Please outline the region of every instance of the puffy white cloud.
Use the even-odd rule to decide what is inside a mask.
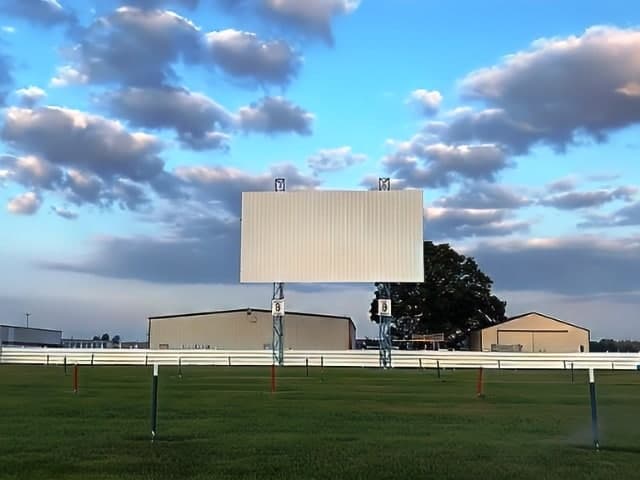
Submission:
[[[251,106],[239,108],[238,117],[240,128],[246,131],[254,131],[269,134],[273,134],[287,132],[294,132],[300,135],[311,135],[311,125],[314,119],[314,116],[300,107],[281,97],[266,97]]]
[[[426,115],[432,115],[438,112],[443,97],[439,91],[435,90],[431,91],[423,89],[417,89],[410,93],[409,101],[420,108],[421,111]]]
[[[176,130],[180,143],[186,147],[196,150],[217,149],[226,149],[229,136],[217,130],[229,128],[234,122],[233,115],[208,97],[202,94],[184,89],[172,87],[149,87],[145,88],[131,87],[106,94],[100,99],[114,116],[126,119],[133,126],[149,128],[171,128]]]
[[[567,210],[571,210],[596,207],[615,200],[622,200],[630,203],[639,190],[635,187],[623,186],[615,188],[595,190],[591,191],[572,191],[558,194],[543,198],[539,201],[542,205],[551,206],[560,209]]]
[[[11,213],[19,215],[32,215],[37,212],[41,204],[41,198],[34,192],[26,192],[11,199],[7,205],[7,210]]]
[[[74,220],[78,218],[78,213],[62,208],[54,206],[51,206],[51,211],[62,218],[63,218],[67,220]]]
[[[54,165],[71,167],[92,172],[104,178],[121,176],[135,180],[148,180],[162,171],[164,162],[157,156],[161,149],[161,144],[154,136],[139,132],[129,133],[120,123],[76,110],[57,107],[46,107],[34,109],[11,107],[5,111],[4,124],[0,133],[0,138],[13,147],[28,154],[37,155]]]
[[[447,208],[478,209],[515,209],[529,205],[534,201],[529,198],[529,193],[527,189],[511,187],[483,181],[465,183],[461,189],[454,195],[439,198],[434,203],[435,206]]]
[[[462,179],[472,179],[493,181],[497,172],[509,166],[505,153],[499,146],[491,144],[477,145],[449,145],[441,143],[430,143],[430,136],[417,135],[406,142],[401,142],[396,145],[396,151],[384,158],[383,163],[389,173],[401,181],[403,185],[414,187],[441,187],[450,185],[454,181]]]
[[[23,19],[39,25],[48,26],[52,26],[58,24],[74,22],[76,17],[70,12],[65,10],[57,0],[0,0],[0,13]]]
[[[577,225],[582,228],[607,227],[614,227],[635,226],[640,225],[640,202],[636,202],[621,208],[620,208],[609,214],[590,214],[585,216],[585,220]]]
[[[63,174],[61,169],[38,157],[33,155],[27,155],[22,157],[4,156],[0,157],[0,167],[5,167],[5,177],[9,178],[18,183],[29,188],[44,189],[53,189],[62,182]]]
[[[28,108],[32,108],[35,104],[46,96],[46,92],[42,89],[33,85],[28,87],[16,90],[16,94],[19,98],[22,105]]]
[[[269,170],[260,174],[253,174],[236,168],[217,166],[181,166],[176,168],[174,174],[183,184],[183,188],[188,190],[191,197],[205,201],[214,201],[224,213],[238,216],[241,208],[241,192],[246,191],[269,191],[273,189],[274,179],[278,177],[285,177],[288,190],[315,188],[320,182],[316,178],[303,175],[296,167],[290,164],[273,165]]]
[[[324,172],[338,171],[359,163],[366,161],[366,155],[353,153],[351,146],[343,146],[338,148],[328,149],[322,149],[307,159],[307,164],[312,171],[316,174]]]
[[[199,54],[200,33],[198,28],[189,20],[171,11],[157,10],[145,10],[123,5],[107,16],[98,18],[87,28],[83,30],[80,41],[66,52],[69,64],[61,69],[52,81],[52,85],[61,86],[73,83],[118,83],[135,86],[146,85],[160,85],[176,79],[177,75],[172,65],[179,60],[196,61]]]
[[[321,37],[328,43],[333,44],[333,36],[331,27],[331,23],[335,17],[352,13],[359,6],[360,0],[306,0],[304,3],[297,0],[264,0],[263,4],[269,14],[307,33]]]
[[[484,102],[488,108],[479,112],[464,112],[454,117],[445,128],[440,130],[442,140],[450,142],[489,142],[503,144],[515,153],[525,153],[535,143],[546,143],[560,150],[586,136],[602,142],[609,132],[640,122],[640,97],[637,86],[640,75],[640,30],[609,27],[593,27],[585,31],[584,35],[537,40],[530,49],[509,55],[498,65],[472,72],[461,82],[464,97]]]
[[[360,0],[307,0],[303,1],[293,0],[217,0],[218,4],[229,10],[234,11],[243,16],[253,13],[265,19],[290,27],[294,30],[308,36],[320,38],[332,46],[334,41],[332,29],[332,23],[337,17],[350,14],[358,8]]]
[[[248,79],[263,84],[287,85],[297,72],[301,62],[300,58],[286,42],[278,40],[272,41],[263,41],[254,33],[228,29],[206,33],[205,41],[208,58],[225,72],[234,77]]]
[[[88,83],[89,79],[88,75],[79,71],[71,66],[67,65],[57,68],[57,74],[50,81],[50,86],[55,87],[64,87],[72,85],[79,85]]]
[[[507,211],[498,209],[492,210],[486,209],[427,207],[425,211],[425,238],[432,239],[458,239],[472,237],[498,236],[502,237],[514,233],[527,232],[532,224],[527,222],[513,220]]]
[[[121,0],[122,4],[131,6],[135,6],[146,9],[156,9],[164,7],[177,5],[183,7],[193,9],[197,8],[200,0]]]

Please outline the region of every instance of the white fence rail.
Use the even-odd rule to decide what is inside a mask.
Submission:
[[[272,365],[271,351],[183,350],[113,349],[75,349],[2,347],[0,351],[0,364],[27,364],[50,365],[76,364],[85,365],[150,365],[156,363],[163,365],[262,366]],[[481,367],[493,369],[577,369],[636,370],[640,368],[640,353],[579,353],[561,354],[539,353],[432,351],[392,351],[392,366],[398,368],[476,368]],[[308,366],[337,367],[379,367],[379,355],[377,350],[313,351],[291,351],[285,351],[285,366]]]

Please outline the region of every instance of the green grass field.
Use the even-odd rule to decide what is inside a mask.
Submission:
[[[440,381],[433,370],[311,369],[307,378],[304,368],[280,368],[277,394],[270,394],[269,368],[187,367],[178,379],[176,367],[160,367],[158,437],[153,445],[150,441],[151,367],[80,367],[80,393],[73,395],[71,369],[66,377],[61,367],[0,365],[0,479],[192,479],[404,479],[631,479],[640,477],[640,430],[637,418],[640,408],[640,372],[597,372],[602,451],[592,450],[588,388],[585,372],[577,372],[572,385],[570,372],[485,371],[485,398],[476,398],[476,371],[444,371]]]

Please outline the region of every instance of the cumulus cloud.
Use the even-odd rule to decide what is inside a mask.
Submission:
[[[6,156],[0,156],[0,166],[5,172],[5,177],[10,179],[28,188],[43,189],[53,189],[62,182],[63,176],[63,171],[45,160],[33,155],[28,155],[20,157]]]
[[[600,236],[591,236],[550,238],[533,238],[525,240],[499,241],[483,242],[466,252],[476,258],[480,266],[495,282],[496,289],[541,291],[565,294],[591,294],[636,291],[640,289],[640,278],[637,274],[640,267],[640,237],[636,236],[624,238],[609,238]]]
[[[21,105],[28,108],[32,108],[37,103],[46,96],[46,92],[42,89],[33,85],[28,87],[16,90],[16,94],[20,100]]]
[[[550,196],[540,200],[540,204],[553,207],[564,210],[573,210],[600,206],[606,203],[616,200],[631,202],[639,189],[632,187],[624,186],[611,189],[603,189],[592,191],[573,191]]]
[[[532,200],[529,198],[526,190],[506,186],[482,181],[467,183],[454,195],[439,198],[433,204],[438,207],[462,209],[517,209],[531,204]]]
[[[520,232],[527,232],[530,227],[530,223],[510,219],[507,210],[490,210],[486,209],[429,207],[425,209],[425,238],[434,239],[458,239],[470,237],[503,236]]]
[[[261,84],[267,84],[286,85],[297,74],[301,59],[286,42],[278,40],[272,41],[263,41],[254,33],[228,29],[207,33],[205,39],[206,49],[208,58],[225,72],[234,77],[252,80]]]
[[[72,22],[75,21],[75,16],[70,12],[65,10],[57,0],[0,0],[0,13],[22,19],[40,25],[49,27],[59,24]]]
[[[442,96],[440,92],[436,90],[431,91],[423,89],[417,89],[410,93],[409,102],[417,106],[424,115],[433,115],[438,112],[442,100]]]
[[[52,81],[52,85],[61,86],[72,82],[83,83],[120,83],[133,86],[150,85],[157,86],[178,78],[172,64],[182,59],[194,61],[198,51],[200,38],[199,29],[187,19],[171,11],[155,10],[144,10],[124,5],[111,14],[97,19],[84,31],[78,44],[66,51],[69,64],[63,67]]]
[[[245,131],[254,131],[269,134],[273,134],[287,132],[294,132],[300,135],[311,135],[311,125],[315,117],[300,107],[281,97],[266,97],[251,106],[240,108],[238,112],[239,127]]]
[[[429,143],[429,137],[417,135],[408,141],[396,144],[396,151],[384,158],[383,164],[389,173],[402,181],[402,185],[414,187],[444,187],[459,179],[475,179],[493,181],[497,172],[509,166],[505,153],[499,146],[491,144],[479,145],[449,145],[441,143]]]
[[[342,170],[350,166],[366,161],[366,155],[353,153],[351,146],[343,146],[338,148],[328,149],[322,149],[307,159],[307,164],[312,171],[316,174],[327,172]]]
[[[173,87],[153,87],[143,88],[131,87],[104,95],[101,100],[107,107],[112,115],[125,119],[132,125],[137,127],[174,129],[178,136],[179,141],[183,146],[196,150],[219,149],[226,149],[229,136],[217,130],[229,128],[234,123],[234,117],[221,106],[205,95],[187,90]]]
[[[640,202],[636,202],[632,204],[621,208],[609,214],[594,214],[586,215],[585,221],[578,224],[579,227],[583,228],[606,227],[619,227],[640,225]]]
[[[7,205],[7,210],[11,213],[19,215],[32,215],[37,212],[41,204],[41,199],[36,192],[26,192],[11,199]]]
[[[109,194],[109,195],[113,197],[109,199],[118,203],[121,209],[126,209],[134,211],[147,204],[149,204],[150,200],[147,196],[143,187],[137,183],[124,179],[118,179],[113,185]]]
[[[157,9],[165,7],[178,6],[193,9],[197,8],[200,0],[121,0],[121,3],[125,5],[134,6],[146,9]]]
[[[130,133],[119,123],[99,116],[60,107],[46,107],[34,109],[11,107],[5,111],[4,124],[0,133],[0,138],[14,148],[29,154],[37,155],[56,165],[76,168],[94,173],[103,178],[121,176],[135,181],[148,180],[163,170],[163,162],[158,156],[162,146],[154,136],[140,132]]]
[[[577,184],[577,181],[575,177],[566,177],[553,181],[546,185],[546,190],[550,193],[562,193],[574,190]]]
[[[359,5],[359,0],[308,0],[303,3],[296,0],[263,0],[263,6],[270,15],[307,33],[318,36],[330,44],[333,44],[333,36],[331,26],[333,19],[341,15],[349,14],[356,10]]]
[[[640,96],[636,87],[640,73],[640,57],[636,54],[640,47],[640,31],[636,29],[620,29],[612,27],[594,27],[585,31],[584,35],[537,40],[530,49],[507,56],[501,64],[473,72],[462,81],[462,93],[467,98],[484,102],[488,108],[478,112],[467,111],[456,116],[441,133],[443,141],[458,142],[479,141],[501,143],[515,153],[526,153],[535,143],[544,143],[561,150],[587,136],[602,142],[609,132],[640,122]]]
[[[51,206],[51,211],[55,214],[67,220],[74,220],[78,218],[78,213],[62,208],[54,206]]]
[[[50,84],[51,87],[63,87],[75,85],[80,85],[88,83],[89,79],[88,75],[79,71],[72,67],[67,65],[67,66],[58,67],[56,76],[52,77]]]
[[[322,39],[329,45],[333,45],[334,41],[332,29],[332,22],[338,17],[350,14],[358,8],[360,0],[307,0],[303,2],[296,0],[217,0],[217,3],[227,9],[241,14],[254,13],[266,19],[271,20],[289,27],[305,35]]]
[[[241,207],[241,192],[246,191],[273,191],[274,179],[278,177],[285,177],[288,190],[315,188],[320,183],[316,178],[303,175],[295,166],[289,164],[273,165],[267,172],[259,174],[253,174],[234,168],[218,166],[180,166],[175,169],[174,174],[182,183],[184,189],[188,190],[191,197],[203,201],[212,201],[220,207],[220,211],[228,215],[239,216]]]

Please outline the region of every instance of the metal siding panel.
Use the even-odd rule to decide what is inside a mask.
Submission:
[[[173,317],[151,320],[150,348],[158,349],[160,344],[167,344],[170,349],[181,349],[183,344],[188,348],[193,348],[193,344],[210,345],[211,349],[226,350],[263,350],[265,345],[271,345],[272,337],[272,318],[270,313],[253,311],[250,316],[243,311],[237,312],[216,313],[190,317]],[[284,316],[284,340],[286,349],[331,350],[346,350],[349,336],[344,329],[344,325],[347,319],[290,314]]]
[[[244,192],[242,206],[241,262],[241,282],[269,283],[274,282],[298,282],[302,283],[325,282],[420,282],[424,280],[423,263],[423,211],[422,192],[417,190],[399,191],[309,191],[287,192]]]

